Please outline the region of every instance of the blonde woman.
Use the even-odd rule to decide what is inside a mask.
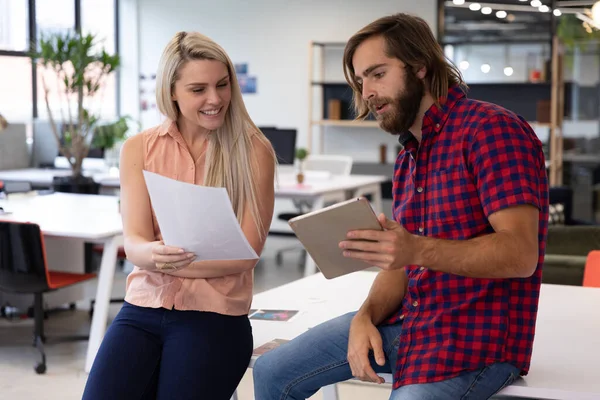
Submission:
[[[226,188],[243,231],[257,254],[261,253],[273,215],[275,155],[270,143],[250,119],[244,105],[232,62],[220,46],[200,33],[179,32],[168,44],[161,58],[157,76],[157,102],[159,109],[167,118],[164,124],[145,131],[127,140],[122,149],[121,162],[121,200],[126,254],[136,267],[127,280],[126,302],[108,330],[94,363],[83,395],[83,399],[229,399],[247,368],[253,348],[251,328],[247,315],[251,302],[255,260],[231,261],[198,261],[183,249],[164,245],[150,202],[142,171],[146,170],[188,183]]]

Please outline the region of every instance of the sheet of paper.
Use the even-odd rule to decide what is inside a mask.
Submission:
[[[225,188],[204,187],[175,180],[147,171],[143,171],[144,176],[152,204],[160,229],[165,244],[182,248],[189,252],[193,252],[197,256],[196,261],[209,260],[234,260],[257,259],[257,254],[248,242],[237,220]]]

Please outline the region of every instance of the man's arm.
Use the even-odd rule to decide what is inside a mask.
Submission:
[[[379,272],[374,282],[366,299],[357,314],[357,317],[368,317],[375,326],[382,323],[386,318],[399,309],[407,288],[408,279],[404,268],[396,270],[386,271]]]
[[[476,278],[521,278],[531,276],[537,267],[539,256],[539,241],[538,232],[540,220],[540,212],[548,198],[542,192],[547,190],[547,179],[544,173],[544,162],[541,144],[529,130],[525,130],[518,120],[502,115],[493,117],[482,123],[482,133],[475,136],[470,144],[468,160],[483,210],[494,232],[489,234],[466,240],[447,240],[413,235],[394,221],[380,220],[385,231],[357,231],[349,233],[349,239],[364,239],[341,242],[340,246],[345,249],[345,256],[360,259],[385,270],[400,269],[407,265],[421,265],[431,269]]]
[[[467,240],[446,240],[424,237],[416,237],[418,251],[415,256],[414,264],[423,266],[435,270],[473,278],[526,278],[533,274],[537,266],[539,257],[538,236],[539,211],[536,207],[528,205],[520,205],[501,210],[491,215],[488,219],[494,229],[494,233]]]

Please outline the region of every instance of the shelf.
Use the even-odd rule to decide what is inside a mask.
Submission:
[[[379,128],[379,123],[376,121],[364,121],[342,120],[319,120],[317,121],[312,121],[313,125],[328,126],[352,127],[375,128]]]
[[[325,47],[345,47],[347,43],[348,42],[312,42],[313,47],[314,46]]]
[[[312,84],[314,86],[345,86],[350,87],[348,83],[340,81],[341,82],[321,82],[313,81]]]

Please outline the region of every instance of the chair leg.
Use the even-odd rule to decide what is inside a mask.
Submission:
[[[44,374],[46,371],[46,356],[44,350],[44,343],[46,339],[44,333],[44,328],[43,324],[44,320],[43,299],[42,293],[35,293],[34,296],[34,345],[40,353],[41,357],[41,362],[37,363],[35,367],[36,373],[40,374]]]

